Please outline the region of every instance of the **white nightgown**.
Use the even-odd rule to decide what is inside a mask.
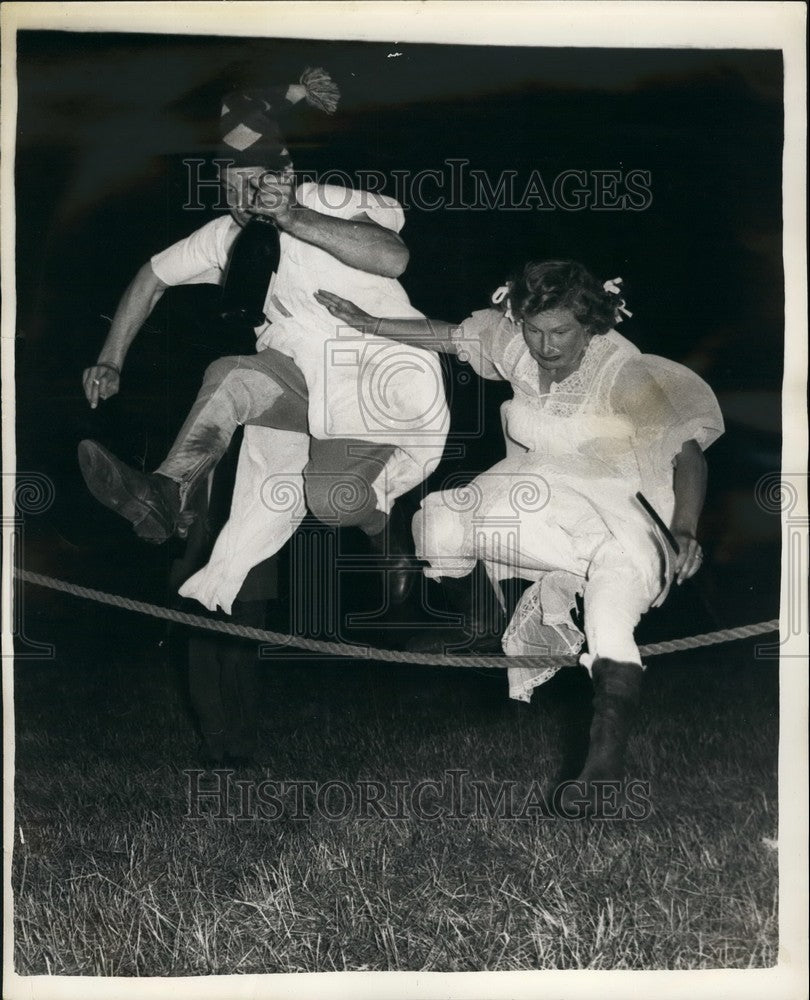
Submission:
[[[428,562],[427,577],[465,576],[480,558],[493,581],[514,577],[535,581],[523,595],[502,640],[508,656],[578,651],[584,639],[570,617],[577,593],[583,593],[585,609],[586,666],[597,656],[641,663],[632,633],[642,613],[665,598],[672,576],[672,554],[660,531],[635,497],[640,490],[668,525],[674,510],[673,461],[686,441],[695,440],[703,450],[723,432],[723,421],[713,393],[697,375],[677,363],[642,352],[614,330],[591,338],[578,370],[541,394],[537,367],[517,326],[492,309],[475,313],[458,329],[461,350],[482,377],[510,380],[515,395],[502,409],[508,456],[463,488],[428,495],[413,523],[418,556]],[[527,701],[533,688],[557,672],[539,662],[538,667],[509,669],[510,695]]]

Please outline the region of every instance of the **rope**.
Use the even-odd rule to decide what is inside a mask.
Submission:
[[[274,645],[305,650],[331,656],[368,659],[378,661],[440,666],[501,668],[522,666],[537,667],[539,661],[548,666],[571,666],[578,662],[577,657],[569,655],[546,655],[511,657],[500,655],[415,653],[311,639],[303,636],[293,636],[188,613],[81,586],[27,570],[15,570],[15,576],[26,582],[108,605],[191,626],[247,638]],[[677,652],[778,631],[779,620],[773,620],[640,646],[641,657]]]

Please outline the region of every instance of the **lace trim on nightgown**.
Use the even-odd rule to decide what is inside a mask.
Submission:
[[[578,369],[559,382],[552,383],[549,393],[541,393],[539,389],[537,364],[532,358],[522,337],[514,337],[505,347],[502,366],[504,373],[534,405],[540,407],[546,415],[569,417],[577,413],[588,403],[588,409],[604,407],[617,371],[627,356],[627,349],[636,354],[636,349],[628,343],[622,345],[611,338],[610,334],[593,336],[589,342]]]
[[[523,593],[502,639],[502,647],[507,656],[538,656],[558,654],[577,656],[584,645],[584,636],[571,619],[571,612],[575,606],[575,595],[582,592],[583,579],[559,570],[546,573]],[[513,667],[508,670],[510,697],[529,702],[533,688],[549,681],[562,667],[555,665],[545,665],[541,659],[535,667]]]

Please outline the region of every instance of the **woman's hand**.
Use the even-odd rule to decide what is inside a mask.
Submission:
[[[701,546],[693,535],[689,533],[675,530],[673,534],[679,546],[680,550],[675,563],[675,582],[679,585],[693,576],[701,567],[703,560],[703,551]]]
[[[363,333],[373,333],[379,319],[365,312],[352,302],[338,296],[333,293],[321,290],[314,293],[314,298],[333,316],[349,326]]]
[[[83,374],[82,382],[85,395],[92,409],[96,408],[100,399],[105,400],[118,393],[120,386],[120,369],[111,363],[98,361],[96,365],[86,368]]]

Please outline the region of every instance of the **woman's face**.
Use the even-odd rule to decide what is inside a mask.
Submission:
[[[580,323],[568,308],[552,308],[523,318],[522,323],[523,336],[532,357],[543,371],[553,375],[558,379],[564,378],[577,369],[591,336],[587,328]]]

